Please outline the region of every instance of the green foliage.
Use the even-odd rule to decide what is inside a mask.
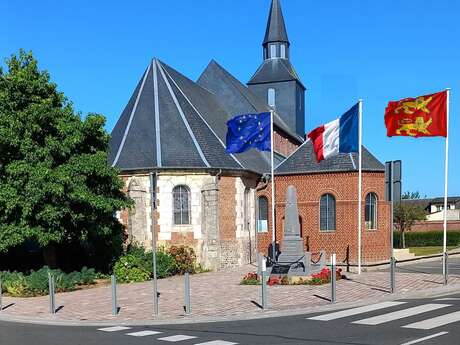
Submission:
[[[406,245],[405,240],[405,232],[410,230],[413,224],[417,221],[426,220],[426,213],[423,207],[416,204],[406,203],[397,203],[394,207],[394,225],[396,229],[400,231],[401,235],[401,239],[400,244],[404,249]]]
[[[116,276],[118,281],[123,283],[140,282],[151,279],[153,275],[153,257],[151,251],[146,251],[144,247],[134,243],[129,246],[125,255],[121,256],[114,265],[113,271]],[[197,266],[195,253],[192,248],[181,246],[174,246],[167,249],[161,247],[156,251],[157,265],[157,278],[164,278],[179,274],[184,274],[185,272],[196,273]]]
[[[443,241],[443,231],[430,231],[428,232],[409,232],[405,234],[406,246],[411,247],[417,247],[438,246],[442,245]],[[447,246],[456,246],[460,245],[460,231],[449,231],[447,237]],[[398,248],[402,245],[401,233],[395,230],[394,235],[394,246]]]
[[[193,248],[184,246],[172,246],[168,249],[168,253],[174,258],[177,268],[177,274],[183,274],[187,272],[190,273],[195,273],[196,265],[196,256]]]
[[[2,290],[12,296],[20,297],[24,297],[45,295],[49,293],[49,272],[54,276],[55,282],[56,292],[73,291],[78,285],[88,285],[93,284],[96,276],[94,269],[83,268],[81,272],[74,272],[67,274],[59,270],[52,270],[45,266],[37,271],[31,271],[28,275],[18,272],[0,272],[0,278],[2,282]]]
[[[145,267],[145,263],[140,258],[136,256],[131,254],[127,254],[119,258],[119,259],[115,264],[113,271],[116,277],[118,282],[123,283],[142,282],[150,279],[151,275],[151,271],[150,271]]]
[[[401,196],[402,199],[412,199],[410,200],[416,199],[420,199],[421,197],[420,193],[419,191],[413,192],[409,191],[405,191]]]
[[[73,106],[51,81],[48,72],[39,70],[37,62],[32,55],[21,50],[18,55],[14,55],[6,61],[7,71],[0,71],[0,252],[30,240],[37,242],[42,248],[52,245],[99,239],[101,243],[108,243],[121,236],[122,228],[115,216],[116,211],[128,207],[131,203],[122,191],[122,183],[116,169],[108,166],[107,159],[109,136],[104,129],[105,119],[102,115],[90,114],[83,119],[74,111]]]

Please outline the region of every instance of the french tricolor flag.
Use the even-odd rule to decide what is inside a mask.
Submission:
[[[308,134],[308,138],[311,138],[318,162],[340,153],[358,152],[359,142],[359,103],[358,103],[339,118],[315,129]]]

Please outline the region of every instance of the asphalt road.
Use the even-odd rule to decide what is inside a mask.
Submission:
[[[408,272],[419,273],[442,274],[442,258],[438,258],[433,261],[427,261],[423,262],[415,261],[409,263],[403,264],[397,264],[397,268],[399,272]],[[448,270],[450,274],[460,275],[460,255],[458,255],[449,257],[448,264]]]
[[[51,345],[90,345],[165,344],[196,345],[275,344],[337,345],[341,344],[380,345],[410,345],[414,344],[431,345],[460,345],[460,294],[454,295],[434,298],[380,303],[366,307],[367,310],[351,308],[339,313],[333,312],[286,317],[216,323],[160,326],[135,326],[128,328],[109,328],[99,329],[95,327],[47,326],[0,322],[0,345],[16,344]]]

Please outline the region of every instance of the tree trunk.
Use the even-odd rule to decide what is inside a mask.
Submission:
[[[55,244],[50,243],[44,248],[43,249],[43,258],[46,266],[50,267],[51,268],[57,268],[58,264],[56,249],[56,248]]]
[[[401,232],[402,248],[404,249],[406,248],[405,243],[405,232],[403,231]]]

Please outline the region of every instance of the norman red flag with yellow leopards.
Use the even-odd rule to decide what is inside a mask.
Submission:
[[[447,91],[421,96],[414,98],[407,98],[397,101],[390,101],[385,111],[385,123],[388,136],[408,136],[415,137],[438,136],[447,136]]]

